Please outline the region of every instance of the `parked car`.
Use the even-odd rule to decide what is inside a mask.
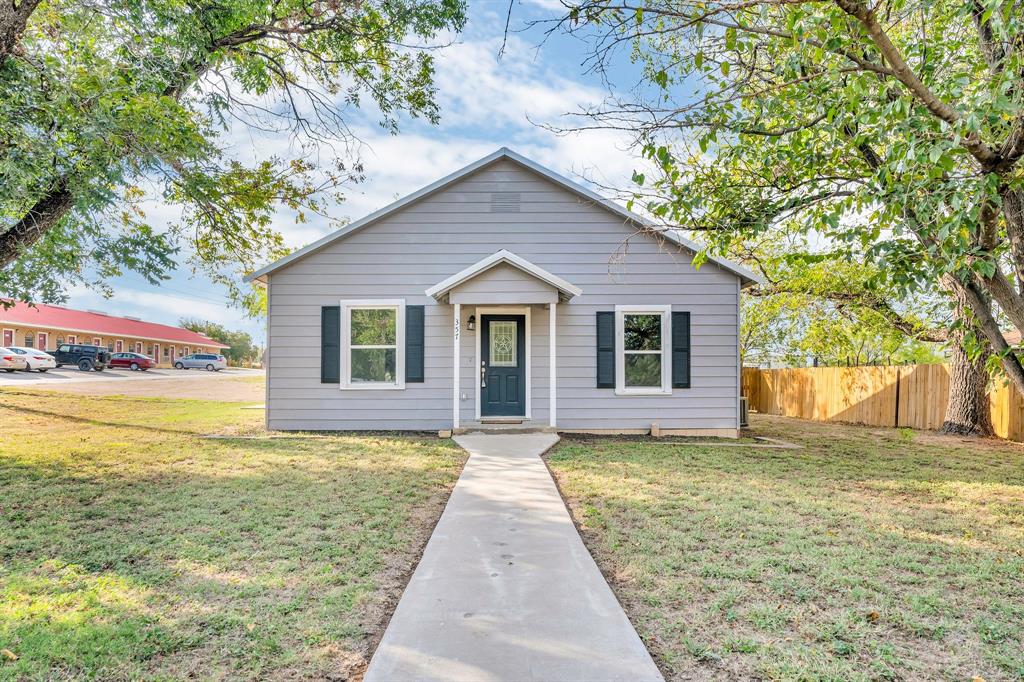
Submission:
[[[114,353],[111,357],[109,365],[112,368],[127,368],[133,371],[145,371],[158,365],[152,358],[145,355],[133,352],[124,352],[122,353]]]
[[[26,362],[25,371],[37,370],[42,373],[56,367],[56,361],[54,357],[46,351],[25,347],[9,346],[8,349],[25,358]]]
[[[65,344],[60,345],[55,352],[56,366],[61,367],[65,365],[76,365],[80,371],[103,371],[110,362],[111,354],[107,349],[91,345],[75,344]]]
[[[174,365],[175,369],[205,368],[208,371],[219,371],[227,367],[227,362],[225,357],[221,355],[199,353],[195,353],[181,358],[176,361]]]
[[[16,371],[20,371],[25,369],[27,364],[24,356],[20,355],[5,347],[0,347],[0,368],[9,373]]]

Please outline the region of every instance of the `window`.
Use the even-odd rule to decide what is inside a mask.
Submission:
[[[489,354],[491,367],[516,367],[518,358],[517,351],[517,323],[513,321],[507,321],[491,320],[489,324]]]
[[[616,394],[671,394],[671,354],[665,351],[671,337],[671,305],[636,305],[632,306],[616,306]]]
[[[26,347],[33,348],[35,339],[33,332],[26,332],[24,339],[24,346]]]
[[[341,385],[342,389],[405,389],[405,311],[404,300],[361,300],[357,301],[341,301],[342,331],[341,329],[343,379]]]

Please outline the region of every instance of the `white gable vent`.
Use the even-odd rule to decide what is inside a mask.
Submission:
[[[491,213],[520,213],[521,196],[520,192],[493,192],[491,195]]]

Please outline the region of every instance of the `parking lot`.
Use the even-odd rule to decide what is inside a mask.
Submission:
[[[101,372],[83,372],[74,367],[64,367],[43,372],[0,372],[0,387],[18,387],[51,390],[87,395],[124,395],[150,397],[188,398],[262,403],[264,399],[264,371],[259,369],[228,368],[217,373],[198,370],[153,369],[143,372],[124,369],[107,369]]]

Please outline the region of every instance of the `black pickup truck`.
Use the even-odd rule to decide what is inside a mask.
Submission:
[[[76,365],[80,371],[103,371],[109,364],[111,356],[107,349],[91,345],[75,344],[65,344],[60,345],[53,354],[58,368],[64,365]]]

